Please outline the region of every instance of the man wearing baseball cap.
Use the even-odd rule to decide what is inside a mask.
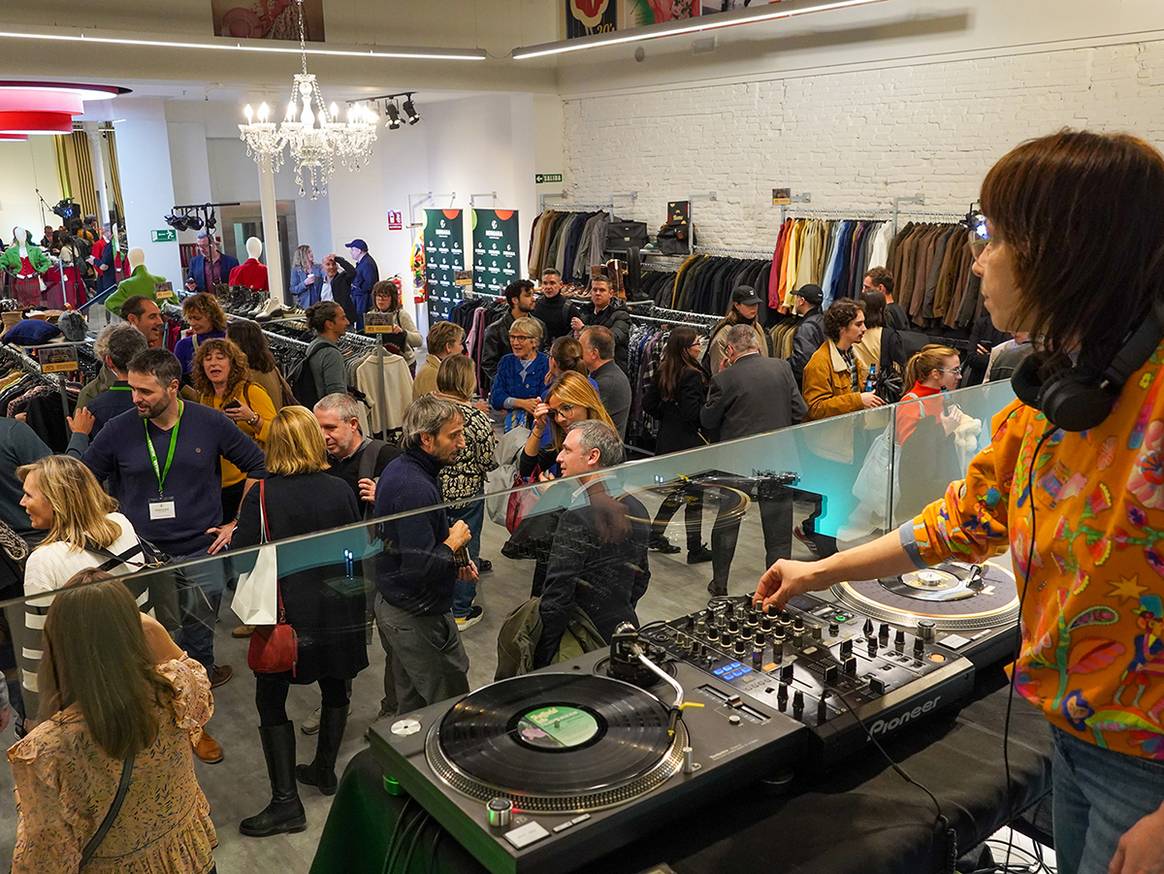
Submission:
[[[364,316],[371,298],[372,287],[379,281],[378,267],[375,261],[368,253],[367,243],[363,239],[357,238],[346,244],[355,265],[355,277],[351,280],[350,293],[353,312],[347,313],[358,331],[362,331],[364,326]]]
[[[796,330],[793,347],[793,353],[790,363],[798,385],[802,386],[804,368],[811,357],[825,341],[822,307],[823,292],[819,285],[807,284],[796,291],[794,297],[794,308],[801,321]]]

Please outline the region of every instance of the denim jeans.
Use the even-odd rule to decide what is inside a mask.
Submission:
[[[481,536],[484,518],[484,500],[475,498],[469,505],[460,508],[450,507],[448,513],[450,526],[454,521],[464,521],[471,531],[471,538],[468,548],[470,558],[475,562],[479,560]],[[469,581],[456,580],[454,587],[452,614],[455,618],[469,616],[476,593],[476,584]]]
[[[1156,811],[1164,800],[1164,763],[1105,750],[1076,738],[1057,728],[1053,728],[1054,756],[1052,769],[1053,785],[1053,821],[1056,858],[1060,874],[1089,874],[1106,872],[1121,836],[1144,816]]]
[[[214,631],[226,579],[226,563],[223,556],[214,560],[183,568],[175,572],[181,616],[180,645],[210,673],[214,666]],[[175,563],[207,557],[206,552],[177,557]]]

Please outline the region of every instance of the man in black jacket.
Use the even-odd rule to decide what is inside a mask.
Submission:
[[[498,319],[490,324],[485,331],[481,359],[481,368],[491,384],[496,375],[498,363],[502,357],[510,352],[509,330],[515,320],[522,317],[530,316],[535,307],[533,283],[528,280],[516,280],[505,287],[504,298],[509,310]],[[546,325],[542,322],[542,338],[546,337]]]
[[[574,331],[579,331],[588,326],[600,326],[609,329],[614,336],[615,346],[615,362],[626,374],[628,369],[628,356],[631,322],[629,313],[622,301],[614,298],[609,280],[604,277],[593,277],[591,281],[591,302],[581,306],[578,317],[572,318],[571,325]]]
[[[542,322],[546,329],[545,341],[547,348],[558,338],[572,333],[571,320],[579,314],[574,302],[561,295],[562,283],[560,272],[554,268],[548,268],[543,271],[539,289],[540,294],[532,312],[534,316]]]
[[[701,424],[705,433],[717,433],[720,440],[731,440],[783,428],[803,420],[808,410],[786,361],[761,355],[757,346],[757,337],[751,325],[739,324],[728,329],[728,365],[713,377],[706,404],[701,413]],[[786,486],[760,481],[758,498],[767,559],[774,561],[792,556],[793,494]],[[713,578],[707,589],[714,595],[724,595],[742,519],[732,514],[729,502],[723,501],[712,532]],[[795,470],[791,459],[785,458],[784,464]]]
[[[884,295],[886,303],[884,315],[885,325],[897,331],[907,331],[912,329],[908,316],[902,306],[895,303],[893,295],[894,287],[894,277],[884,266],[878,266],[870,269],[863,278],[862,292],[877,291]]]
[[[345,259],[335,254],[328,254],[323,258],[322,263],[324,281],[321,291],[321,300],[332,300],[341,306],[350,320],[355,321],[355,311],[352,303],[350,291],[352,281],[356,273],[355,267]]]
[[[463,418],[455,404],[429,394],[414,401],[404,415],[402,442],[405,452],[385,467],[376,488],[375,517],[408,514],[382,524],[383,553],[377,559],[375,618],[390,657],[399,712],[407,712],[468,691],[468,658],[451,612],[454,584],[458,578],[476,582],[477,571],[464,552],[472,536],[463,520],[450,525],[441,498],[437,475],[441,468],[453,462],[465,446]],[[425,512],[408,513],[424,507],[436,507]]]
[[[796,329],[793,344],[793,354],[790,361],[792,372],[798,386],[802,385],[804,369],[811,357],[825,341],[822,310],[823,292],[819,285],[808,284],[801,287],[794,295],[795,312],[802,318]]]
[[[624,457],[621,439],[605,424],[594,419],[576,423],[567,434],[557,460],[563,476],[579,476],[580,487],[575,491],[570,507],[562,515],[555,534],[539,608],[543,628],[534,652],[534,667],[542,667],[554,662],[573,609],[578,608],[585,614],[605,641],[609,642],[614,629],[623,622],[639,623],[634,609],[647,588],[650,577],[647,549],[649,517],[640,501],[628,494],[615,497],[609,490],[616,483],[602,474],[603,469],[620,463]]]

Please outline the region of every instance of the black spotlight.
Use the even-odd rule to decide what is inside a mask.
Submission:
[[[408,94],[402,106],[408,125],[416,125],[421,119],[420,114],[416,110],[412,95]]]
[[[204,224],[203,219],[196,214],[190,214],[186,216],[187,229],[197,231],[202,229]]]
[[[395,130],[399,129],[401,125],[400,116],[400,110],[395,101],[396,100],[390,100],[386,103],[385,110],[388,120],[387,125],[390,130]]]
[[[213,208],[209,209],[209,210],[205,224],[207,230],[212,232],[216,229],[217,221]]]
[[[185,231],[188,227],[188,216],[171,213],[164,217],[166,224],[178,231]]]
[[[81,207],[70,198],[64,198],[51,208],[52,212],[61,218],[63,223],[67,226],[69,222],[80,217]]]

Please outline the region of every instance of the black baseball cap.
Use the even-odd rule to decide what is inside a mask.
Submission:
[[[736,287],[732,294],[732,303],[735,304],[747,305],[760,304],[761,300],[755,292],[754,288],[744,285]]]
[[[795,296],[801,297],[810,303],[817,305],[821,304],[823,300],[823,292],[819,285],[813,284],[807,284],[794,292]]]

